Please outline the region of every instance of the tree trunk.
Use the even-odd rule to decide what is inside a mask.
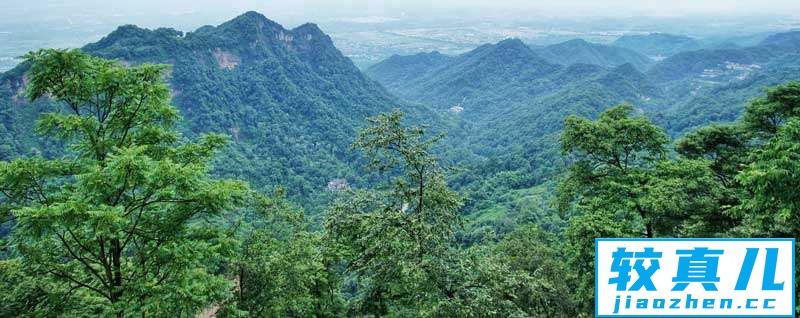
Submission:
[[[652,220],[647,220],[646,215],[647,215],[643,208],[637,205],[637,209],[645,224],[645,234],[647,238],[653,238]]]
[[[119,301],[122,295],[122,282],[121,259],[121,254],[122,254],[120,242],[118,238],[112,239],[112,259],[113,275],[111,299],[112,303],[115,303]],[[117,310],[117,317],[123,317],[125,312],[121,309]]]

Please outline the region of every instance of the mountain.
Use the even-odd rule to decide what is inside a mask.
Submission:
[[[459,128],[462,145],[481,159],[465,163],[473,173],[460,175],[452,183],[470,196],[466,209],[473,226],[499,227],[519,216],[511,216],[521,202],[539,200],[531,196],[563,168],[558,142],[565,117],[572,114],[593,118],[606,109],[620,103],[630,103],[639,112],[652,118],[675,136],[711,121],[731,121],[740,115],[746,103],[763,92],[765,87],[800,78],[800,64],[793,34],[773,36],[754,47],[698,50],[680,53],[656,63],[645,73],[629,62],[613,67],[591,64],[563,62],[566,66],[544,57],[544,48],[529,48],[517,40],[507,40],[494,44],[483,45],[469,52],[449,58],[439,58],[430,63],[419,62],[421,56],[395,57],[371,68],[368,74],[397,95],[414,102],[430,105],[440,111],[450,111],[450,119]],[[579,40],[561,44],[585,48],[588,44]]]
[[[535,51],[517,39],[508,39],[494,44],[487,44],[457,56],[431,59],[431,55],[395,56],[370,68],[368,74],[397,95],[415,102],[431,105],[438,109],[458,112],[459,118],[472,120],[475,125],[487,124],[492,119],[507,116],[509,111],[522,107],[514,117],[531,115],[542,116],[549,112],[559,112],[572,107],[560,108],[547,107],[552,103],[560,104],[569,97],[578,94],[587,87],[607,88],[610,94],[601,93],[597,96],[612,95],[607,102],[614,100],[632,102],[659,96],[658,90],[651,86],[643,73],[629,62],[613,67],[582,63],[571,63],[567,66],[553,63],[543,58]],[[589,43],[580,40],[567,42],[566,45],[593,47]],[[604,99],[596,97],[597,102]]]
[[[800,31],[792,31],[790,32],[786,32],[774,34],[769,36],[765,39],[760,42],[759,45],[764,46],[773,46],[778,47],[784,49],[800,49]]]
[[[654,65],[648,72],[650,78],[658,82],[679,81],[691,78],[702,78],[715,81],[722,79],[736,78],[770,66],[779,67],[786,63],[792,63],[785,57],[800,53],[800,32],[787,32],[771,35],[757,45],[753,46],[736,48],[706,49],[684,52],[672,56]]]
[[[399,107],[408,112],[412,120],[424,117],[428,122],[436,122],[437,115],[420,106],[401,103],[375,82],[367,78],[335,48],[330,38],[314,24],[305,24],[289,30],[255,12],[248,12],[218,26],[205,26],[187,33],[165,28],[150,30],[130,25],[122,26],[97,42],[81,48],[89,54],[118,60],[123,64],[164,63],[171,65],[170,84],[174,102],[184,118],[184,134],[191,136],[208,132],[217,132],[231,135],[232,143],[216,163],[216,174],[244,178],[260,188],[270,188],[277,185],[287,186],[289,194],[313,199],[316,195],[325,196],[325,187],[331,179],[343,178],[356,185],[364,181],[352,164],[358,159],[348,149],[365,117]],[[24,140],[2,150],[5,158],[48,150],[47,141],[32,134],[33,122],[39,112],[53,108],[44,101],[29,105],[21,96],[25,80],[23,73],[27,66],[23,64],[3,75],[0,81],[0,119],[3,119],[0,138]]]
[[[579,63],[566,66],[548,62],[519,40],[511,39],[494,44],[483,45],[473,50],[432,65],[412,62],[420,57],[396,57],[376,65],[368,73],[395,94],[415,102],[430,105],[436,109],[450,112],[448,120],[455,126],[451,131],[458,132],[459,138],[451,139],[467,153],[476,155],[476,159],[459,161],[471,172],[457,175],[451,183],[470,198],[464,210],[474,227],[502,227],[505,222],[515,219],[507,207],[523,201],[517,194],[524,196],[542,191],[528,191],[559,173],[563,167],[558,139],[565,117],[571,114],[594,117],[604,110],[619,103],[627,102],[639,106],[649,106],[661,98],[661,90],[650,83],[646,75],[629,63],[613,67]],[[403,78],[394,74],[418,74]]]
[[[397,87],[393,87],[391,83],[404,83],[425,75],[435,70],[439,67],[453,60],[454,58],[435,51],[433,52],[417,54],[408,56],[394,55],[379,63],[372,66],[365,70],[366,74],[379,82],[384,83],[387,89],[397,89]]]
[[[663,33],[651,33],[643,35],[624,35],[614,41],[611,45],[630,49],[651,57],[668,57],[684,51],[697,50],[703,48],[703,44],[697,40],[686,36]]]
[[[747,47],[716,49],[706,49],[679,53],[656,64],[648,72],[646,77],[664,89],[665,102],[654,115],[658,122],[676,136],[689,129],[712,122],[727,122],[735,120],[742,112],[747,102],[753,98],[762,95],[765,88],[774,86],[793,80],[800,80],[800,32],[787,32],[770,35],[756,45]]]
[[[570,65],[579,63],[600,65],[602,66],[613,67],[629,63],[641,71],[645,71],[654,63],[651,59],[635,51],[624,48],[588,42],[581,39],[574,39],[565,42],[534,49],[535,53],[549,62],[564,65]]]
[[[418,75],[404,79],[396,75],[399,69],[386,66],[393,61],[382,62],[370,69],[369,74],[387,88],[392,88],[392,92],[407,99],[446,109],[456,104],[464,98],[476,97],[487,98],[500,98],[509,89],[505,86],[534,80],[560,69],[559,65],[550,63],[538,56],[528,47],[518,39],[508,39],[494,44],[486,44],[466,53],[450,58],[432,67],[417,67],[419,64],[408,64],[404,72]]]
[[[675,98],[669,107],[652,115],[654,121],[674,135],[679,135],[684,132],[715,122],[732,122],[740,116],[749,102],[754,98],[764,94],[766,88],[778,86],[787,82],[800,80],[800,65],[795,65],[775,69],[756,72],[740,80],[705,88],[689,94],[684,98]],[[796,62],[800,56],[793,56]]]

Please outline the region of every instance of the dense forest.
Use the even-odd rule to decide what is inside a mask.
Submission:
[[[314,24],[288,30],[258,14],[251,11],[231,21],[191,32],[123,26],[98,42],[75,50],[45,49],[27,54],[22,65],[0,76],[0,286],[0,317],[591,317],[594,312],[594,237],[800,237],[800,126],[800,77],[795,60],[800,46],[800,32],[777,34],[752,47],[681,51],[699,44],[670,35],[660,47],[647,38],[620,39],[629,49],[576,41],[535,49],[513,38],[453,57],[436,53],[393,57],[367,70],[365,77]],[[659,63],[636,51],[636,42],[650,51],[672,55]],[[564,46],[586,53],[558,61]],[[721,68],[732,71],[714,75],[715,85],[707,84],[709,70]],[[753,65],[745,76],[727,63]]]

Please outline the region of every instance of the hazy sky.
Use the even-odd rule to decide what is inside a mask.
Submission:
[[[288,28],[314,21],[340,45],[354,55],[370,54],[371,47],[390,40],[381,38],[381,31],[404,29],[456,29],[466,27],[474,28],[489,35],[477,40],[488,42],[499,40],[510,30],[521,27],[565,35],[559,38],[541,40],[548,43],[571,36],[606,34],[657,32],[677,33],[702,38],[737,36],[800,28],[800,0],[561,0],[553,1],[531,0],[397,0],[387,1],[365,0],[0,0],[0,71],[15,66],[17,57],[29,51],[44,47],[77,47],[98,40],[122,24],[133,24],[148,28],[171,27],[184,31],[192,31],[203,25],[217,25],[250,10],[257,11]]]
[[[207,23],[220,22],[246,10],[257,10],[278,21],[282,20],[289,24],[311,21],[360,18],[364,21],[365,16],[375,19],[408,16],[432,19],[442,15],[478,18],[484,16],[488,18],[507,17],[512,20],[536,16],[557,17],[584,16],[611,17],[646,16],[675,17],[690,15],[734,16],[753,15],[763,15],[800,16],[800,0],[615,0],[611,1],[585,0],[562,0],[558,1],[518,0],[481,1],[477,0],[418,0],[384,1],[353,0],[347,1],[299,0],[286,1],[264,0],[63,0],[0,0],[0,20],[34,19],[37,14],[47,17],[79,15],[89,13],[98,16],[136,17],[191,16],[215,19]]]

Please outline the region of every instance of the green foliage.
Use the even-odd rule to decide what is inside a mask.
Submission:
[[[282,193],[278,193],[273,199],[259,198],[256,213],[243,224],[241,242],[233,259],[230,274],[237,276],[239,284],[235,293],[235,302],[222,311],[223,316],[234,316],[235,312],[240,311],[248,317],[341,317],[344,313],[344,302],[339,292],[339,279],[332,266],[333,256],[321,233],[307,231],[308,225],[302,215],[288,205]]]
[[[70,148],[62,158],[51,160],[35,157],[0,163],[0,186],[3,190],[3,211],[11,211],[16,222],[12,240],[23,268],[46,282],[52,280],[64,289],[75,290],[75,294],[102,300],[101,315],[129,316],[141,314],[170,317],[191,316],[210,304],[230,297],[231,282],[214,273],[213,263],[225,256],[227,243],[223,229],[213,224],[213,219],[241,204],[249,191],[245,183],[208,178],[209,161],[226,140],[218,135],[205,136],[197,143],[180,142],[174,127],[178,111],[170,105],[169,92],[163,80],[165,67],[154,65],[125,68],[117,63],[89,56],[74,50],[43,50],[26,56],[30,64],[28,94],[32,100],[45,96],[65,106],[62,110],[43,115],[37,127],[41,133],[63,140]],[[73,301],[66,292],[67,301]]]
[[[746,156],[742,156],[748,151],[748,136],[747,131],[742,125],[730,124],[723,125],[717,124],[713,124],[708,126],[702,127],[688,133],[680,139],[676,141],[675,146],[676,152],[689,159],[703,159],[711,161],[711,168],[721,183],[726,186],[732,185],[733,179],[740,167],[746,160]]]
[[[752,161],[737,177],[744,187],[751,190],[752,196],[747,196],[742,204],[740,213],[744,216],[749,229],[759,236],[782,237],[800,237],[800,205],[800,199],[795,190],[799,186],[797,176],[800,172],[798,162],[800,154],[800,118],[796,117],[791,119],[779,128],[777,134],[762,147],[754,152],[752,156]],[[759,211],[756,214],[750,211]]]
[[[518,40],[508,40],[453,57],[436,54],[396,57],[370,69],[369,73],[402,96],[437,107],[433,112],[416,104],[400,103],[409,117],[398,111],[370,117],[365,128],[361,118],[391,109],[399,102],[360,74],[315,25],[308,24],[289,30],[251,11],[217,27],[204,27],[186,34],[170,29],[147,30],[127,25],[82,50],[90,55],[123,60],[114,62],[75,51],[45,50],[29,54],[26,62],[0,78],[0,220],[0,237],[5,237],[0,253],[0,316],[56,317],[133,316],[193,317],[202,310],[220,317],[488,317],[591,316],[593,304],[594,238],[658,236],[679,237],[800,237],[799,198],[794,191],[800,171],[800,85],[794,81],[771,90],[745,107],[743,101],[760,92],[761,87],[797,78],[794,34],[774,36],[757,47],[690,52],[674,55],[644,74],[631,65],[609,67],[572,63],[585,60],[609,66],[635,57],[574,41],[546,49],[531,49]],[[263,190],[286,184],[289,199],[309,209],[309,218],[290,205],[281,191],[272,199],[255,194],[241,181],[210,179],[208,175],[246,177]],[[717,84],[702,82],[700,73],[732,62],[760,64],[744,78],[725,73]],[[650,43],[637,43],[646,49],[673,50],[691,40],[667,38],[662,46]],[[556,66],[559,51],[576,45],[587,53]],[[450,130],[450,138],[408,125],[426,120],[437,130]],[[322,190],[332,178],[345,178],[353,188]],[[335,199],[326,216],[317,213],[327,201]],[[668,133],[678,135],[692,128],[670,147]],[[44,111],[35,128],[44,137],[33,137],[33,120]],[[461,112],[438,116],[455,105],[464,107]],[[189,121],[181,122],[171,97]],[[453,175],[440,165],[460,165]],[[225,147],[227,137],[206,132],[230,134],[234,143]],[[358,155],[344,150],[354,140]]]
[[[707,237],[721,236],[756,237],[799,237],[800,219],[795,212],[799,207],[800,199],[795,192],[800,167],[796,163],[800,157],[800,115],[796,112],[800,94],[800,85],[791,82],[768,91],[767,96],[753,101],[738,122],[726,125],[711,125],[697,129],[676,142],[675,148],[679,156],[670,160],[659,158],[666,140],[662,132],[645,119],[637,121],[628,118],[629,108],[619,107],[606,112],[596,121],[574,117],[568,118],[562,140],[566,152],[578,156],[561,185],[562,204],[566,208],[574,208],[579,215],[570,218],[567,236],[571,251],[569,267],[579,273],[592,272],[592,238],[637,236],[642,231],[638,222],[630,222],[631,210],[638,211],[646,227],[645,234],[664,236]],[[586,314],[591,311],[591,302],[583,301],[592,297],[592,281],[586,278],[578,278],[577,302]],[[619,149],[642,152],[645,156],[635,156],[631,164]],[[576,206],[568,205],[577,193],[579,199]]]
[[[653,237],[652,218],[652,211],[647,210],[642,201],[646,193],[645,187],[652,175],[654,164],[664,157],[666,144],[668,140],[664,132],[643,116],[630,117],[633,110],[629,105],[620,105],[603,113],[597,121],[593,121],[575,116],[568,117],[565,121],[565,130],[562,136],[562,143],[565,154],[574,154],[577,160],[571,167],[561,187],[562,196],[560,205],[565,211],[577,198],[578,208],[603,209],[613,212],[625,220],[639,220],[645,226],[640,230],[646,236]],[[607,209],[606,205],[615,205],[616,209]]]
[[[768,91],[766,97],[754,100],[746,110],[743,116],[742,121],[752,133],[756,134],[761,133],[769,137],[777,133],[779,127],[791,118],[800,117],[800,82],[791,82]]]
[[[577,288],[575,300],[584,313],[592,312],[593,277],[584,273],[593,273],[594,239],[600,237],[713,236],[730,227],[730,220],[720,207],[724,191],[707,159],[682,159],[671,161],[666,159],[666,146],[669,140],[663,130],[641,116],[631,117],[633,107],[621,105],[606,111],[595,121],[575,116],[566,118],[562,142],[564,153],[576,158],[560,184],[559,204],[563,211],[574,211],[566,231],[571,253],[569,259],[570,266],[579,276],[574,277]],[[680,149],[699,157],[710,141],[699,137],[686,139]]]
[[[360,132],[354,146],[364,150],[370,160],[368,168],[384,173],[398,173],[384,184],[373,190],[356,190],[349,193],[334,205],[325,223],[328,238],[341,249],[347,266],[347,272],[354,274],[357,284],[358,302],[355,311],[379,316],[404,311],[404,305],[419,310],[426,304],[440,297],[441,281],[435,274],[441,271],[442,257],[448,250],[455,228],[459,224],[456,212],[460,204],[458,196],[446,187],[442,170],[433,156],[429,152],[430,145],[439,138],[423,139],[424,131],[419,128],[407,128],[402,126],[402,112],[377,115],[369,119],[370,125]]]
[[[515,301],[519,308],[524,308],[527,316],[567,316],[576,314],[575,303],[571,297],[573,290],[569,284],[565,284],[565,278],[570,277],[570,269],[566,267],[565,257],[571,253],[558,241],[558,237],[544,231],[536,225],[529,224],[520,226],[507,236],[494,247],[493,256],[494,260],[507,266],[518,275],[525,275],[529,283],[515,289]]]
[[[84,291],[71,288],[66,284],[59,283],[46,278],[38,277],[33,273],[25,271],[21,259],[12,259],[0,260],[0,289],[4,290],[0,295],[0,316],[5,317],[95,317],[103,312],[102,300],[95,297]]]

